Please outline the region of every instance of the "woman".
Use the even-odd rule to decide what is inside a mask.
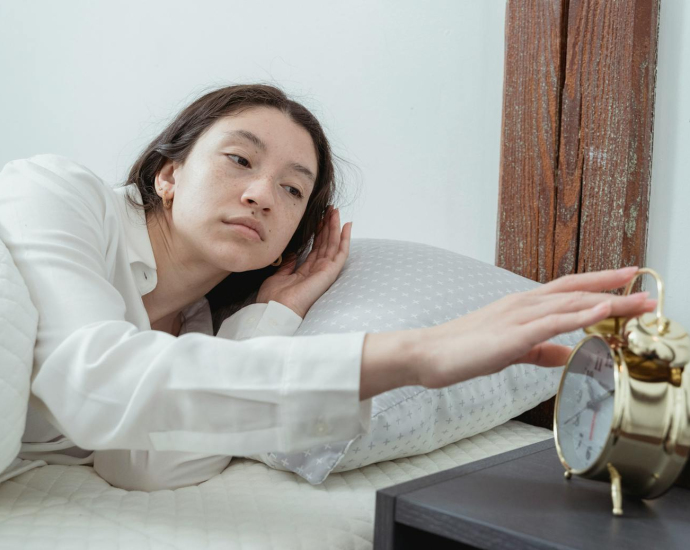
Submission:
[[[363,332],[290,338],[311,306],[334,283],[348,256],[352,224],[340,228],[339,212],[329,207],[335,192],[331,151],[318,121],[303,107],[269,86],[232,86],[213,91],[191,104],[150,144],[132,168],[126,187],[111,189],[85,168],[62,157],[47,154],[7,164],[0,175],[0,234],[24,278],[39,315],[30,407],[21,458],[42,458],[52,463],[91,464],[109,482],[128,489],[174,488],[202,481],[221,471],[234,455],[303,449],[315,444],[352,438],[369,428],[370,397],[396,387],[415,384],[439,388],[523,362],[546,366],[564,365],[571,348],[546,342],[558,334],[582,328],[610,315],[638,315],[656,307],[644,294],[622,297],[601,292],[628,284],[636,268],[564,277],[531,291],[508,296],[466,316],[430,328],[371,334]],[[221,322],[228,312],[247,302],[254,292],[257,301]],[[313,248],[302,264],[297,264],[314,237]]]

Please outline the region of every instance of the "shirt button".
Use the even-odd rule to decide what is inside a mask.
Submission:
[[[277,326],[278,323],[277,322],[275,319],[272,318],[268,320],[269,324],[269,325],[274,327]]]
[[[252,317],[247,318],[247,321],[248,325],[250,323],[254,323],[256,321],[256,317],[252,316]]]
[[[324,435],[330,433],[329,425],[326,423],[321,421],[316,424],[316,433],[319,435]]]

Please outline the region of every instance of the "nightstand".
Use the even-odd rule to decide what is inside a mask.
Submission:
[[[690,547],[690,490],[675,486],[659,499],[641,501],[624,497],[623,516],[613,517],[610,484],[574,477],[567,482],[552,439],[377,491],[374,550],[433,549],[559,549],[685,549]]]

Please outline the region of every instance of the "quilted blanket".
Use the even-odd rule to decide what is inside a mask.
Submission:
[[[90,466],[42,466],[0,484],[0,549],[96,549],[149,550],[155,549],[318,550],[368,550],[372,548],[376,490],[553,437],[551,431],[514,421],[510,421],[484,433],[447,445],[431,453],[372,464],[361,468],[331,475],[320,485],[312,485],[294,473],[272,469],[262,463],[247,459],[234,459],[224,472],[197,486],[149,493],[113,488],[95,474]]]

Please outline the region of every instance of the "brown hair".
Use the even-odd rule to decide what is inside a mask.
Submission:
[[[227,86],[207,93],[193,102],[178,114],[174,119],[145,149],[131,168],[125,185],[136,185],[142,195],[144,212],[162,210],[162,200],[155,191],[155,177],[168,159],[184,162],[199,137],[219,118],[238,113],[249,108],[263,106],[277,108],[310,134],[317,154],[317,171],[315,184],[308,201],[305,213],[298,227],[283,253],[283,263],[293,255],[299,256],[298,265],[308,248],[328,205],[332,203],[336,190],[335,174],[332,154],[329,143],[321,126],[313,114],[302,105],[288,98],[284,92],[274,86],[255,84]],[[262,269],[231,274],[207,294],[213,316],[214,334],[224,319],[236,311],[252,302],[263,281],[277,271],[278,267],[268,266]],[[137,209],[143,207],[128,196],[130,204]]]

